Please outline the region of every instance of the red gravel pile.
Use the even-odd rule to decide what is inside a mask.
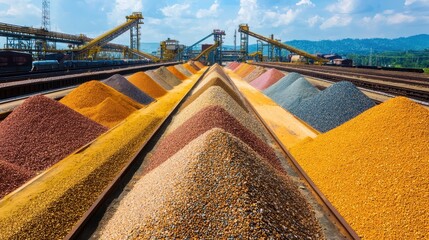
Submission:
[[[232,62],[230,63],[225,67],[230,69],[232,70],[234,70],[241,64],[239,62]]]
[[[36,96],[28,99],[11,113],[5,120],[0,123],[0,155],[7,161],[32,171],[39,171],[44,170],[65,157],[82,146],[96,138],[108,129],[60,103],[43,96]]]
[[[1,199],[6,195],[14,190],[23,184],[36,174],[34,174],[34,172],[29,171],[16,165],[3,160],[0,157],[0,199]]]
[[[100,238],[128,239],[325,239],[311,208],[297,188],[287,176],[279,173],[263,160],[244,142],[220,129],[213,129],[192,142],[159,167],[139,180],[133,188],[120,203],[115,213],[101,229],[96,236]]]
[[[285,74],[284,74],[278,70],[273,68],[271,68],[249,83],[252,85],[252,86],[260,90],[263,90],[269,87],[285,76]]]
[[[240,122],[229,114],[226,110],[219,106],[210,106],[201,110],[175,130],[160,141],[148,163],[145,173],[155,168],[165,161],[193,140],[205,132],[214,128],[221,128],[239,138],[267,160],[272,165],[280,171],[283,171],[280,162],[273,149],[265,143],[249,130],[243,126]]]

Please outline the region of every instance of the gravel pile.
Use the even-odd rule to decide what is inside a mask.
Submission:
[[[292,113],[312,126],[316,129],[322,132],[326,132],[336,127],[353,118],[371,107],[375,106],[375,103],[365,95],[350,82],[340,82],[332,85],[323,91],[320,92],[313,97],[303,100],[300,105],[291,111]]]
[[[254,80],[267,71],[266,70],[266,69],[262,67],[257,66],[254,70],[245,77],[243,79],[244,81],[249,82],[253,81]]]
[[[7,161],[14,164],[31,171],[40,171],[44,170],[65,157],[82,146],[96,138],[108,129],[87,118],[60,103],[43,96],[36,96],[28,99],[21,105],[14,110],[7,118],[0,123],[0,155]]]
[[[262,160],[255,152],[239,139],[219,129],[213,129],[193,141],[162,165],[139,180],[134,187],[117,206],[115,214],[109,219],[105,219],[93,238],[110,239],[138,238],[143,239],[260,239],[324,239],[323,234],[311,208],[292,182],[287,176],[280,174]]]
[[[313,86],[310,82],[308,82],[305,78],[301,77],[295,81],[289,86],[285,89],[276,92],[275,96],[271,97],[275,102],[287,110],[292,111],[298,107],[302,101],[309,98],[314,96],[319,93],[319,90]]]
[[[173,89],[173,85],[171,85],[168,83],[153,70],[149,70],[144,72],[152,79],[165,89],[168,90],[169,90]]]
[[[232,97],[235,95],[227,86],[213,84],[200,94],[196,93],[200,96],[194,100],[190,100],[190,102],[186,102],[187,105],[175,116],[166,131],[166,133],[170,133],[181,125],[187,120],[193,116],[193,114],[198,112],[204,108],[211,106],[219,106],[226,110],[229,114],[239,121],[240,123],[265,142],[269,144],[270,140],[266,135],[266,131],[256,119],[254,116],[250,115],[241,103],[240,99]]]
[[[263,93],[271,98],[277,96],[277,92],[281,91],[285,89],[290,85],[296,80],[304,76],[301,75],[301,74],[293,72],[289,73],[278,81],[263,91]],[[281,95],[280,93],[279,96]]]
[[[147,171],[154,169],[194,139],[205,132],[213,128],[220,128],[238,137],[247,144],[271,164],[280,171],[283,171],[280,161],[271,147],[265,143],[248,129],[243,126],[240,122],[229,114],[226,110],[219,106],[209,106],[196,113],[179,127],[173,131],[159,142],[148,163]]]
[[[198,61],[192,61],[195,65],[201,69],[207,66],[205,66],[205,65]]]
[[[234,70],[241,65],[240,64],[239,62],[232,62],[230,63],[225,67],[232,70]]]
[[[18,166],[18,165],[10,163],[0,158],[0,200],[6,195],[22,185],[32,177],[36,174],[35,173],[24,168]]]
[[[187,70],[193,74],[197,74],[195,73],[199,72],[188,63],[184,63],[186,64],[182,64],[183,67],[187,69]]]
[[[276,69],[272,68],[271,68],[250,83],[250,85],[260,90],[264,90],[274,84],[278,81],[285,76],[283,73]]]
[[[247,64],[245,64],[241,67],[236,69],[235,73],[242,78],[246,77],[248,75],[256,69],[256,66],[251,65]]]
[[[180,72],[187,77],[193,76],[192,75],[192,73],[183,66],[184,65],[179,64],[174,66],[179,72]]]
[[[121,122],[131,114],[145,105],[143,105],[138,103],[121,93],[103,83],[98,81],[90,81],[81,85],[60,100],[60,102],[85,116],[102,125],[111,128],[115,126]]]
[[[116,74],[103,81],[105,84],[111,87],[125,95],[142,104],[147,105],[152,102],[154,101],[154,99],[148,95],[143,92],[135,86],[129,82],[126,78],[121,75],[117,74]]]
[[[169,71],[168,71],[166,67],[162,66],[154,71],[155,74],[165,81],[165,82],[174,87],[182,83],[183,82],[179,79],[173,74]]]
[[[183,74],[173,66],[168,66],[170,67],[167,67],[168,72],[169,71],[173,74],[180,80],[182,81],[188,79],[186,78],[188,77]]]
[[[200,67],[196,64],[195,63],[194,61],[188,61],[188,64],[194,68],[194,69],[198,71],[201,70],[202,67]]]
[[[128,80],[129,81],[138,88],[149,95],[153,98],[159,98],[166,94],[168,92],[155,81],[145,73],[143,72],[137,72],[129,77]]]
[[[403,97],[397,97],[372,108],[340,126],[312,140],[301,143],[291,149],[292,153],[303,168],[340,213],[359,235],[367,239],[425,239],[429,234],[428,222],[429,218],[428,206],[429,202],[429,111],[420,105]]]

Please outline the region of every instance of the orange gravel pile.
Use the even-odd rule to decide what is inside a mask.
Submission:
[[[171,72],[173,74],[179,79],[182,80],[182,81],[187,79],[188,78],[173,66],[169,66],[168,68],[167,66],[167,70]]]
[[[130,76],[128,80],[142,91],[146,93],[152,97],[153,98],[157,98],[161,97],[167,93],[167,91],[145,73],[143,72],[138,72]]]
[[[310,141],[304,142],[292,148],[291,152],[316,184],[356,231],[361,236],[367,239],[425,239],[429,234],[429,138],[429,111],[418,104],[403,97],[397,97],[368,110],[342,125]]]
[[[84,115],[98,123],[110,128],[116,125],[135,111],[145,106],[140,104],[105,84],[98,81],[91,81],[81,85],[66,96],[60,100],[61,103]]]

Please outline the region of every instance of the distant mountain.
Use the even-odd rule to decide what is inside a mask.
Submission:
[[[412,50],[422,50],[429,49],[429,34],[421,34],[413,36],[391,39],[381,38],[359,39],[350,39],[350,38],[339,40],[323,40],[319,41],[295,40],[285,42],[286,44],[311,53],[336,53],[341,55],[354,54],[360,54],[365,55],[369,54],[372,48],[373,53],[386,52],[394,52]],[[158,50],[159,46],[159,43],[141,43],[141,50],[145,52],[151,53]],[[249,52],[253,52],[257,50],[257,45],[252,43],[249,47]],[[224,48],[232,50],[235,46],[228,45],[224,45]]]
[[[429,34],[421,34],[413,36],[390,39],[382,38],[360,39],[350,39],[350,38],[339,40],[323,40],[319,41],[295,40],[285,42],[286,44],[311,53],[336,53],[341,55],[352,54],[369,54],[372,48],[373,53],[382,52],[394,52],[412,50],[422,50],[429,49]],[[249,52],[254,52],[257,48],[257,44],[251,44],[249,47]],[[225,46],[226,48],[233,49],[233,46]]]

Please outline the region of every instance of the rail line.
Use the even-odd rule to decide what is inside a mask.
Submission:
[[[47,91],[78,85],[91,80],[98,79],[105,79],[115,74],[119,74],[124,75],[134,73],[140,71],[144,71],[158,68],[162,66],[168,66],[178,64],[177,62],[167,62],[169,63],[164,63],[136,66],[125,68],[92,72],[87,72],[76,74],[65,75],[63,74],[59,76],[35,79],[14,81],[10,82],[0,82],[0,100],[4,100],[21,96],[35,94]]]
[[[144,158],[153,148],[158,140],[162,135],[165,129],[171,121],[172,117],[177,113],[181,106],[190,95],[193,90],[204,77],[208,70],[208,68],[194,85],[175,107],[164,121],[157,126],[152,135],[143,145],[138,153],[129,160],[127,165],[117,177],[116,177],[92,206],[79,221],[65,239],[75,239],[90,238],[107,209],[114,199],[118,197],[124,189],[127,184],[131,179],[142,163]],[[280,141],[267,125],[262,118],[242,94],[231,80],[230,80],[236,94],[242,99],[249,110],[255,114],[257,120],[261,122],[273,139],[278,145],[292,165],[291,167],[296,171],[302,180],[309,189],[313,197],[323,210],[329,220],[335,227],[338,232],[347,239],[360,239],[350,226],[320,191],[303,170],[296,162]]]
[[[359,87],[370,89],[377,91],[384,92],[394,95],[406,96],[412,99],[428,102],[429,100],[429,84],[424,82],[424,76],[421,80],[421,88],[410,85],[410,81],[404,80],[399,80],[396,78],[392,78],[378,75],[378,79],[367,77],[354,73],[350,73],[343,71],[327,72],[316,69],[308,69],[308,65],[303,67],[301,65],[293,66],[287,65],[280,63],[252,63],[258,66],[275,68],[279,70],[291,72],[295,72],[317,78],[324,79],[334,82],[345,81],[349,81]],[[400,83],[409,85],[410,86],[398,86],[391,83]],[[370,81],[370,79],[378,80],[378,82]],[[383,78],[382,83],[380,77]],[[426,85],[428,89],[424,89]],[[377,75],[371,75],[372,77]]]

